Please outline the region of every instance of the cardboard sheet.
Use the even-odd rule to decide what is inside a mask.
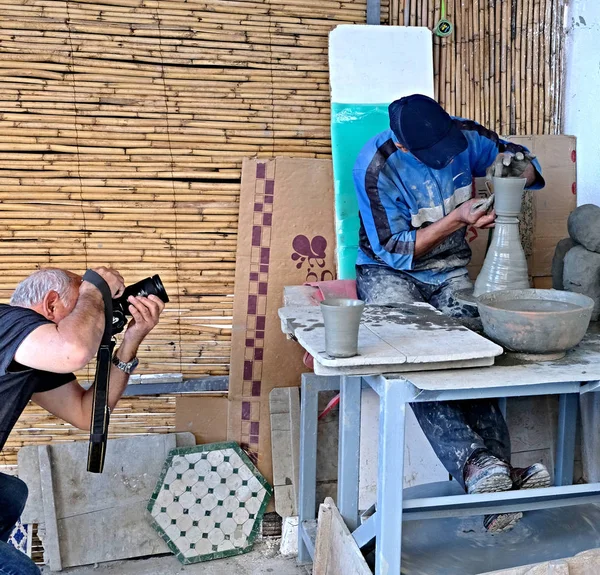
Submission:
[[[200,395],[184,395],[176,397],[175,425],[178,432],[192,432],[198,445],[223,442],[227,440],[228,412],[229,402],[226,394],[218,394],[212,395],[207,393]]]
[[[300,285],[308,281],[324,281],[335,277],[335,245],[332,168],[329,160],[278,158],[274,160],[245,160],[243,164],[236,274],[229,397],[228,438],[241,444],[268,480],[272,481],[269,392],[276,387],[299,386],[301,373],[306,371],[302,361],[302,348],[282,334],[277,311],[283,301],[283,288],[287,285]]]

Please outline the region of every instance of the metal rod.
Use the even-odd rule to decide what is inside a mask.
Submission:
[[[372,25],[380,25],[381,21],[381,17],[380,0],[367,0],[367,24]]]

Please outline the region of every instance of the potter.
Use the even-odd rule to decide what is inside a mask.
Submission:
[[[495,226],[496,213],[480,200],[473,198],[473,177],[494,178],[499,192],[496,201],[504,215],[499,214],[496,253],[506,257],[517,244],[518,226],[513,226],[520,208],[519,201],[500,191],[515,182],[502,182],[506,178],[521,179],[520,188],[541,189],[544,185],[540,165],[526,148],[500,139],[497,134],[472,121],[449,116],[432,98],[416,94],[393,102],[389,107],[390,129],[375,136],[364,146],[356,161],[353,173],[361,220],[357,266],[357,288],[359,297],[367,303],[386,304],[426,301],[447,315],[472,322],[478,322],[477,309],[460,303],[455,292],[473,288],[466,269],[472,255],[465,236],[469,226],[482,229]],[[540,464],[523,470],[510,467],[510,442],[506,424],[495,400],[424,403],[412,404],[413,412],[441,462],[469,494],[549,485],[548,471]],[[520,513],[486,516],[484,526],[492,532],[513,526]]]

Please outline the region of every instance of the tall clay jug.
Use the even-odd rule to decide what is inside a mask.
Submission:
[[[523,194],[527,179],[521,178],[501,178],[493,177],[492,181],[493,191],[495,195],[495,208],[497,216],[491,242],[481,271],[475,283],[473,295],[477,297],[484,293],[509,289],[525,289],[530,287],[526,257],[520,241],[518,215],[520,214]]]

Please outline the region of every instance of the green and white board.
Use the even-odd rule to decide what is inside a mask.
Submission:
[[[355,277],[354,268],[358,246],[359,216],[352,175],[353,165],[363,145],[373,136],[389,127],[387,108],[392,101],[410,94],[419,93],[434,97],[432,45],[432,32],[425,27],[410,27],[355,25],[342,25],[335,28],[329,35],[329,59],[331,94],[331,126],[334,178],[338,279],[351,279]]]

